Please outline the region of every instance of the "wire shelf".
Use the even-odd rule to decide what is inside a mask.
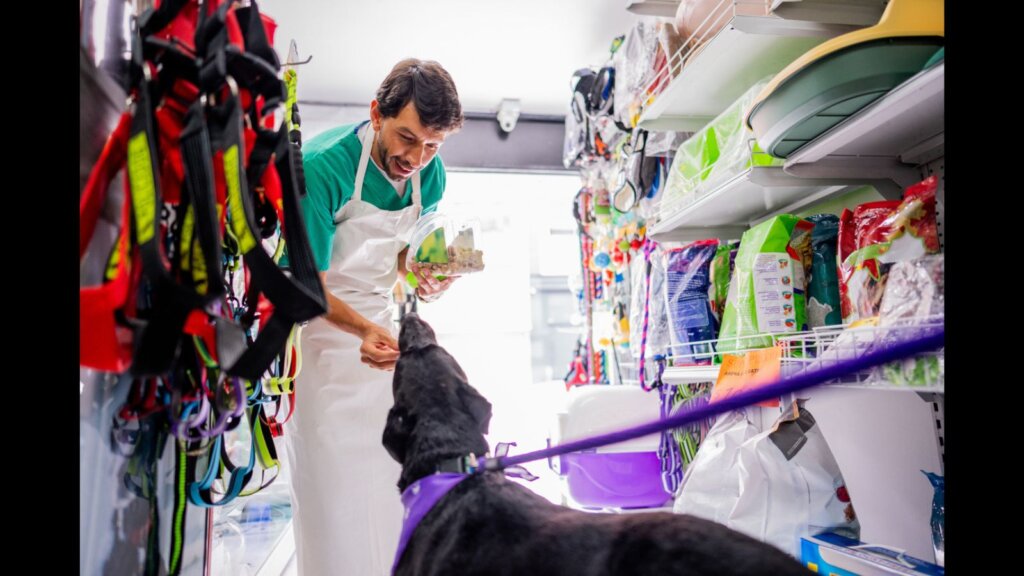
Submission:
[[[943,326],[943,316],[921,319],[908,319],[881,326],[836,326],[805,332],[784,335],[778,338],[777,345],[782,348],[782,376],[789,376],[804,370],[826,367],[842,361],[853,359],[905,340],[926,335]],[[944,393],[944,348],[936,351],[889,364],[869,371],[849,374],[830,383],[839,386],[878,389]]]

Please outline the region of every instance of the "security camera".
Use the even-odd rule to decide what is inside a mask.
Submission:
[[[515,128],[518,119],[520,115],[521,106],[518,99],[503,99],[500,104],[497,114],[497,119],[500,127],[504,132],[509,133]]]

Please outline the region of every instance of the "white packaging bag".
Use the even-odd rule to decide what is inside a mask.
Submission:
[[[837,463],[812,415],[799,400],[768,430],[759,433],[739,412],[732,412],[719,429],[718,423],[712,429],[689,469],[674,508],[675,512],[692,514],[713,520],[775,546],[799,559],[801,537],[828,531],[859,539],[859,527]],[[705,446],[712,448],[704,455]]]

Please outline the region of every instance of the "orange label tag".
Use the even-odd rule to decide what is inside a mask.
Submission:
[[[712,391],[711,402],[757,388],[761,385],[775,380],[780,376],[780,371],[781,347],[773,347],[764,349],[753,350],[741,355],[725,354],[721,365],[717,382]],[[766,407],[779,407],[778,398],[757,404]]]

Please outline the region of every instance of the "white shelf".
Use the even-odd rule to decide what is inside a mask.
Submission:
[[[862,184],[866,182],[846,179],[823,178],[817,179],[795,177],[783,171],[782,167],[754,167],[728,180],[707,193],[701,194],[681,207],[673,214],[651,227],[650,236],[657,241],[686,241],[709,237],[738,238],[751,224],[775,214],[797,211],[806,206],[846,191],[853,184]]]
[[[825,327],[811,331],[782,336],[779,340],[782,350],[782,375],[793,375],[804,371],[825,368],[880,350],[899,342],[920,337],[943,326],[945,320],[940,316],[922,319],[908,318],[886,326],[865,326],[853,328],[843,326]],[[833,383],[829,383],[827,387],[886,392],[914,392],[922,394],[944,394],[944,355],[942,351],[933,351],[917,356],[913,366],[897,367],[897,373],[908,368],[920,368],[923,372],[916,378],[918,386],[907,383],[892,383],[886,371],[878,368],[862,372],[848,374]],[[912,380],[909,375],[903,374],[908,381]]]
[[[662,380],[668,384],[688,384],[706,382],[713,382],[717,381],[720,366],[710,365],[708,366],[695,366],[667,367],[662,376]]]
[[[917,167],[944,155],[944,63],[939,63],[909,79],[886,95],[836,126],[792,154],[784,165],[785,172],[800,176],[815,177],[825,175],[840,177],[889,178],[901,186],[907,186],[921,179]]]
[[[782,18],[831,23],[856,24],[863,26],[870,26],[878,23],[884,10],[886,0],[773,0],[771,8],[774,14]]]
[[[866,384],[842,383],[828,385],[837,388],[846,388],[862,390],[868,390],[888,392],[909,392],[925,394],[944,394],[944,386],[927,386],[923,387],[907,386],[902,386],[879,384]]]
[[[799,393],[799,397],[808,399],[806,407],[814,417],[839,465],[861,526],[861,540],[882,543],[904,549],[912,556],[928,560],[934,559],[931,543],[930,518],[933,490],[921,470],[943,473],[942,449],[935,431],[933,405],[909,394],[873,393],[834,386],[822,386]]]
[[[687,43],[669,60],[672,70],[681,70],[642,112],[638,124],[642,128],[656,130],[698,130],[724,110],[756,82],[779,71],[809,49],[832,37],[853,30],[852,26],[791,20],[768,16],[753,16],[735,15],[727,25],[690,58]]]

